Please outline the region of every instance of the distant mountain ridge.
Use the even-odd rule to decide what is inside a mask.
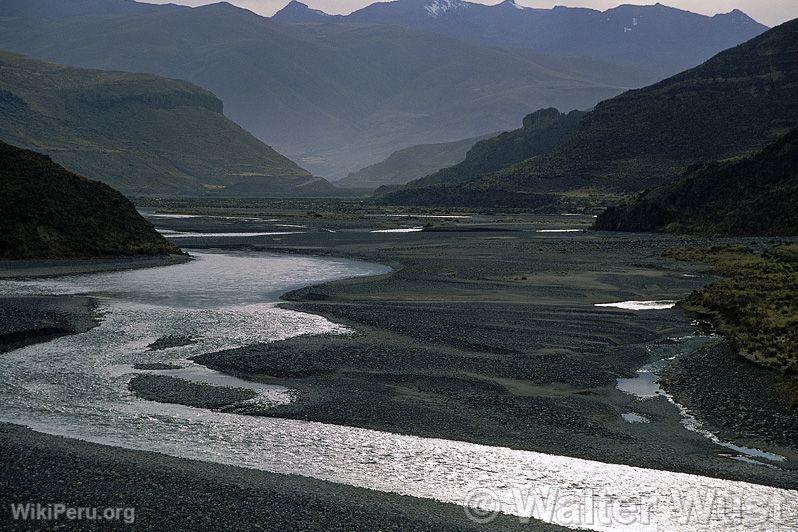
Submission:
[[[350,22],[387,24],[428,31],[484,45],[531,49],[538,53],[599,59],[610,62],[646,65],[663,77],[696,65],[720,51],[750,39],[768,29],[739,10],[713,16],[706,16],[661,5],[623,5],[603,11],[559,6],[551,9],[528,8],[508,0],[493,6],[459,0],[400,0],[374,3],[346,16],[330,16],[294,0],[274,16],[275,20],[287,22]]]
[[[584,109],[621,92],[660,79],[656,57],[672,54],[668,46],[655,45],[643,63],[620,65],[604,60],[544,55],[527,48],[503,48],[426,29],[364,21],[320,22],[284,23],[223,3],[194,8],[164,5],[137,4],[128,0],[81,0],[77,2],[52,0],[0,1],[0,48],[76,67],[144,72],[186,80],[211,91],[225,101],[225,113],[253,134],[316,175],[337,178],[380,161],[403,146],[453,141],[514,128],[519,118],[538,108]],[[736,43],[745,38],[736,30],[726,36]],[[705,47],[698,47],[689,54],[701,54]],[[52,16],[55,1],[58,6],[58,17]]]
[[[232,193],[253,192],[279,195],[332,192],[333,188],[329,183],[314,177],[224,117],[221,101],[211,93],[185,82],[148,75],[67,68],[0,51],[0,139],[49,154],[57,161],[75,171],[129,193],[142,194],[227,192]]]
[[[601,230],[632,231],[660,231],[747,236],[758,235],[784,236],[798,234],[798,127],[784,137],[754,156],[740,160],[708,163],[692,169],[682,178],[672,183],[648,191],[629,204],[608,209],[597,218],[595,228]]]
[[[515,206],[523,204],[525,195],[537,203],[539,194],[583,192],[599,194],[638,192],[674,180],[691,164],[757,152],[798,124],[798,22],[796,18],[743,44],[719,54],[702,65],[645,88],[630,91],[601,103],[585,115],[576,131],[552,151],[463,182],[459,178],[443,196],[439,189],[428,191],[430,197],[446,197],[450,203],[471,203],[481,197],[503,197]],[[416,189],[407,201],[429,202],[419,181],[405,187]]]
[[[442,169],[456,164],[464,160],[468,151],[479,141],[496,136],[492,134],[482,137],[471,138],[447,143],[438,143],[413,146],[394,152],[385,160],[348,175],[347,177],[335,182],[335,186],[346,188],[375,188],[388,185],[401,185],[428,175]]]
[[[397,188],[384,187],[377,191],[378,201],[385,203],[434,205],[438,202],[452,202],[466,206],[479,206],[483,200],[491,201],[491,206],[504,202],[511,206],[516,206],[508,191],[487,195],[480,191],[471,192],[468,186],[460,187],[483,176],[533,157],[549,154],[575,134],[587,113],[575,110],[566,115],[553,108],[539,110],[524,117],[522,127],[476,143],[468,152],[463,162],[441,170]],[[536,197],[534,201],[539,202],[542,198]]]
[[[0,142],[0,259],[50,259],[179,254],[180,250],[154,230],[151,224],[140,216],[131,202],[107,185],[73,174],[43,155]]]

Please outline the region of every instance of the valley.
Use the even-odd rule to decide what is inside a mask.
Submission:
[[[0,4],[0,460],[0,528],[4,530],[538,530],[766,532],[798,529],[798,25],[798,7],[739,0],[724,13],[700,0],[678,0],[677,5],[609,5],[593,0],[573,8],[523,0],[435,0],[266,2],[186,0],[6,0]],[[765,14],[770,28],[745,13]]]
[[[336,438],[345,440],[333,453],[357,452],[353,462],[367,468],[353,476],[310,460],[282,462],[276,452],[258,462],[223,457],[214,461],[424,497],[428,488],[399,474],[375,484],[370,470],[411,442],[447,442],[471,454],[470,442],[521,452],[529,451],[616,464],[643,465],[655,491],[661,470],[795,488],[794,453],[781,439],[756,441],[756,447],[783,457],[780,462],[733,460],[727,449],[681,426],[679,411],[663,397],[643,400],[617,389],[618,379],[632,378],[639,367],[677,352],[687,362],[706,345],[723,346],[722,339],[704,336],[680,309],[638,311],[596,307],[614,301],[680,299],[708,281],[696,268],[661,259],[661,251],[677,245],[706,243],[677,237],[589,233],[590,217],[362,210],[351,203],[297,202],[295,208],[234,200],[226,205],[206,201],[184,204],[181,212],[140,206],[146,217],[196,258],[190,268],[204,268],[217,260],[266,261],[271,273],[254,283],[259,268],[220,265],[211,281],[225,301],[238,301],[237,310],[211,329],[208,312],[218,313],[207,289],[184,290],[180,281],[160,285],[158,279],[200,278],[167,268],[147,273],[95,275],[49,281],[50,286],[89,283],[113,294],[115,283],[126,291],[104,303],[110,312],[101,327],[56,344],[27,347],[38,359],[57,348],[66,363],[74,347],[85,353],[95,334],[106,351],[104,336],[117,330],[119,320],[142,319],[128,310],[144,304],[148,317],[132,329],[135,339],[122,339],[113,371],[87,375],[95,392],[128,404],[122,411],[156,413],[176,420],[190,412],[188,431],[200,430],[203,417],[215,420],[214,438],[227,442],[226,431],[248,431],[247,442],[266,437],[259,425],[274,426],[263,445],[297,454],[305,426],[325,430],[355,427],[375,430],[384,440],[381,459],[341,433],[312,445],[314,455]],[[294,389],[291,402],[269,407],[238,400],[214,412],[132,399],[126,388],[132,361],[175,364],[183,370],[140,370],[133,373],[165,375],[213,386]],[[355,266],[368,276],[338,280],[289,292],[277,307],[256,303],[271,300],[269,278],[287,287],[281,264],[300,264],[310,255],[317,268],[289,266],[294,276],[315,270],[334,256],[376,262],[392,267]],[[128,439],[122,425],[110,432],[101,425],[75,425],[65,413],[30,423],[45,432],[137,449],[153,449],[155,425],[139,433],[139,444]],[[289,320],[335,328],[309,336],[272,329],[274,321],[257,315],[284,312]],[[158,448],[170,456],[208,460],[207,449],[193,448],[183,439],[162,438]],[[142,349],[162,335],[193,336],[193,343],[154,352]],[[238,378],[235,384],[205,377],[190,368],[206,366]],[[308,481],[296,496],[318,500],[328,487]],[[69,452],[77,461],[96,455],[97,448],[75,442]],[[59,440],[24,436],[47,450],[66,445]],[[379,229],[412,227],[430,224],[424,231],[408,233],[373,232]],[[649,422],[632,424],[621,415],[633,412]],[[154,389],[148,399],[174,402]],[[667,506],[656,506],[657,519],[667,519]],[[285,499],[276,492],[267,497],[267,506]],[[457,504],[462,495],[431,498]],[[169,460],[135,455],[137,463]],[[185,463],[185,476],[204,467]],[[235,313],[244,312],[248,319],[238,323]],[[425,508],[421,500],[403,508]],[[151,321],[155,308],[165,316]],[[712,423],[731,423],[721,417]]]

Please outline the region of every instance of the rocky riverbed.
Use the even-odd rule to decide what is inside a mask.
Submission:
[[[391,265],[395,272],[373,278],[345,280],[301,289],[285,295],[284,308],[322,315],[355,331],[347,336],[302,337],[201,355],[195,361],[226,373],[296,389],[295,402],[269,409],[244,404],[235,410],[242,413],[300,419],[481,443],[786,486],[798,486],[792,461],[781,471],[727,459],[727,450],[684,428],[677,410],[664,398],[643,402],[616,389],[616,379],[634,376],[637,369],[662,357],[660,347],[696,332],[691,317],[678,309],[642,311],[595,307],[600,303],[681,299],[710,280],[700,266],[662,260],[663,250],[679,245],[708,243],[701,239],[656,235],[624,235],[576,231],[581,220],[524,219],[518,216],[437,222],[438,229],[409,233],[377,233],[353,231],[351,218],[339,229],[336,218],[299,218],[290,221],[307,226],[305,234],[247,239],[246,243],[219,239],[186,239],[187,245],[346,256]],[[622,414],[640,412],[650,423],[631,423]],[[402,225],[418,224],[417,220],[401,218]],[[571,229],[568,233],[549,232],[563,227]],[[312,230],[322,224],[327,231]]]
[[[469,521],[462,508],[432,501],[356,488],[290,475],[283,475],[170,457],[155,453],[127,450],[37,433],[15,425],[0,424],[0,449],[2,469],[0,476],[0,528],[7,530],[59,529],[64,530],[220,530],[322,530],[337,531],[378,529],[385,530],[452,531],[485,530],[482,526]],[[84,507],[133,508],[135,520],[131,525],[120,522],[24,522],[11,520],[10,504],[28,502],[63,504]],[[566,531],[561,527],[539,523],[522,523],[516,518],[500,516],[491,524],[491,530],[515,530]]]
[[[734,441],[748,446],[772,449],[776,452],[795,455],[798,438],[798,413],[791,406],[789,397],[781,387],[781,379],[776,371],[754,364],[736,353],[726,340],[718,339],[718,341],[699,350],[675,358],[662,372],[662,385],[677,401],[690,409],[711,430],[727,441]]]
[[[98,324],[98,318],[95,312],[96,306],[92,298],[71,296],[32,296],[30,297],[0,297],[0,353],[35,343],[46,341],[61,336],[85,332]]]
[[[193,360],[218,370],[261,383],[282,385],[293,390],[294,402],[272,408],[243,401],[232,407],[211,401],[218,390],[147,378],[139,391],[156,400],[229,410],[245,414],[306,420],[472,442],[794,488],[798,487],[793,456],[776,469],[728,459],[728,450],[683,427],[679,413],[664,397],[643,401],[616,389],[617,378],[633,377],[639,367],[660,359],[695,329],[692,318],[678,309],[638,311],[594,306],[601,303],[680,299],[707,282],[699,267],[661,260],[663,250],[686,242],[672,236],[614,235],[584,232],[540,233],[541,228],[580,227],[574,220],[486,219],[441,223],[443,230],[406,233],[372,233],[368,219],[331,218],[319,213],[280,220],[307,227],[301,234],[254,237],[182,237],[180,245],[253,252],[268,251],[360,258],[392,266],[395,271],[369,278],[347,279],[296,290],[284,296],[286,308],[319,315],[350,328],[352,334],[308,336],[204,353]],[[155,513],[168,510],[149,496],[171,500],[174,493],[158,479],[175,477],[187,487],[207,480],[186,461],[158,457],[167,477],[151,466],[151,455],[37,435],[12,427],[3,443],[9,472],[3,492],[49,495],[52,475],[61,475],[80,500],[106,502],[105,494],[93,482],[106,482],[101,470],[110,469],[120,476],[138,473],[146,489],[129,497]],[[466,529],[472,524],[454,515],[463,509],[433,503],[434,519],[412,499],[398,498],[399,515],[380,510],[384,495],[368,491],[356,508],[372,505],[364,515],[337,497],[329,522],[317,500],[339,492],[345,500],[349,488],[306,480],[287,494],[274,490],[265,473],[244,493],[235,488],[233,497],[249,505],[259,497],[276,512],[307,510],[307,517],[278,520],[283,529],[309,528],[318,523],[358,528],[369,518],[385,524],[383,528]],[[224,496],[219,503],[207,499],[204,485],[195,489],[200,522],[211,530],[223,526],[212,514],[235,515],[239,506]],[[176,218],[174,230],[197,232],[204,228],[225,234],[250,228],[247,222]],[[158,351],[148,351],[144,342],[140,368],[158,370]],[[46,461],[53,451],[71,468],[91,471],[82,478]],[[163,337],[149,347],[179,349],[184,340]],[[246,525],[264,517],[257,508],[238,512]],[[708,363],[698,381],[683,381],[690,387],[702,386]],[[712,407],[724,398],[718,392],[705,400]],[[717,416],[719,426],[735,422],[728,416]],[[120,461],[141,472],[133,473],[120,468]],[[417,220],[403,218],[400,224],[418,224]],[[168,516],[179,527],[181,515]],[[747,438],[746,434],[729,434],[729,438]],[[500,527],[517,525],[499,520]],[[185,478],[174,473],[187,468]]]
[[[133,377],[128,385],[129,389],[142,399],[166,403],[180,404],[199,408],[220,409],[255,398],[258,394],[251,390],[191,382],[183,379],[159,375],[149,375],[145,374]]]

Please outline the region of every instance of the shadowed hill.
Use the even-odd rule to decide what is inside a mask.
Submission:
[[[468,152],[464,161],[412,182],[397,190],[383,189],[377,192],[384,195],[379,201],[387,203],[407,203],[434,204],[442,198],[449,198],[453,201],[471,206],[478,206],[485,197],[478,194],[469,197],[463,194],[459,200],[457,183],[466,183],[483,175],[535,156],[549,153],[575,133],[586,113],[579,111],[564,114],[553,108],[540,110],[525,117],[521,128],[478,142]],[[495,202],[498,196],[492,196]]]
[[[222,102],[211,93],[185,82],[149,75],[68,68],[0,51],[0,139],[46,153],[65,166],[88,177],[105,182],[126,193],[198,193],[244,188],[263,194],[300,194],[306,184],[312,193],[332,191],[330,184],[319,180],[249,134],[222,114]]]
[[[468,151],[478,142],[495,135],[487,135],[484,137],[472,138],[446,143],[437,143],[413,146],[394,152],[385,160],[353,173],[335,183],[337,187],[360,188],[375,188],[385,185],[400,185],[431,174],[438,170],[452,166],[464,160]]]
[[[445,194],[448,204],[469,204],[481,197],[502,197],[515,206],[522,206],[528,197],[538,202],[540,194],[582,191],[603,194],[638,192],[678,178],[687,167],[696,163],[754,153],[783,135],[798,123],[798,20],[792,20],[746,43],[721,53],[702,65],[646,88],[630,91],[601,103],[585,115],[576,131],[554,150],[491,173],[485,173],[464,183],[460,175],[454,176],[458,184]],[[422,191],[416,191],[409,201],[428,202]],[[429,195],[440,197],[440,190],[429,189]]]
[[[83,258],[140,255],[175,254],[181,251],[154,230],[151,224],[140,216],[131,202],[107,185],[89,180],[68,171],[45,156],[0,142],[0,259]]]
[[[587,186],[639,191],[677,176],[690,164],[753,152],[766,146],[798,124],[798,99],[795,94],[798,81],[798,20],[793,20],[741,45],[721,53],[700,66],[643,89],[633,90],[599,104],[585,118],[576,134],[550,156],[526,161],[495,176],[495,182],[504,186],[533,187],[538,181],[579,179]]]
[[[608,209],[597,218],[595,229],[629,231],[659,231],[737,235],[798,235],[798,128],[785,137],[753,157],[740,160],[712,163],[695,168],[678,181],[650,190],[630,204]]]

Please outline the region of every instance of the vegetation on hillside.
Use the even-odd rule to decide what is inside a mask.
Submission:
[[[709,317],[719,332],[729,339],[742,355],[753,362],[778,370],[784,375],[784,383],[798,402],[798,244],[782,244],[758,253],[739,245],[714,247],[709,249],[676,248],[666,251],[664,257],[676,260],[705,263],[725,278],[693,293],[679,305],[683,308]]]
[[[577,110],[564,115],[552,107],[531,113],[524,118],[522,127],[476,143],[467,153],[464,161],[412,182],[398,190],[383,189],[384,197],[380,201],[387,203],[397,203],[440,204],[457,203],[490,206],[492,202],[498,205],[533,207],[539,203],[540,196],[526,196],[522,194],[517,198],[503,190],[477,191],[471,196],[459,185],[533,156],[549,153],[576,132],[585,113]]]
[[[386,185],[402,185],[463,161],[467,153],[478,141],[495,136],[494,134],[481,137],[464,139],[452,142],[417,145],[394,152],[385,160],[352,173],[335,183],[337,187],[350,188],[375,188]]]
[[[43,155],[0,142],[0,259],[80,258],[143,255],[176,254],[181,251],[154,230],[151,224],[139,215],[132,203],[121,194],[107,185],[73,174]]]
[[[499,181],[506,186],[511,184],[522,189],[540,180],[558,179],[567,182],[574,178],[613,189],[640,191],[673,179],[692,164],[742,155],[760,150],[798,125],[798,100],[795,96],[795,85],[798,81],[798,18],[775,28],[743,44],[720,53],[702,65],[645,88],[630,91],[601,103],[585,117],[578,131],[566,142],[549,156],[529,160],[504,172]]]
[[[598,217],[594,227],[602,230],[647,231],[735,235],[798,235],[798,128],[753,157],[709,164],[692,168],[681,180],[650,190],[628,204],[609,208]]]
[[[150,75],[68,68],[0,51],[0,140],[45,153],[69,169],[128,193],[142,194],[215,192],[301,195],[333,191],[331,184],[316,178],[252,136],[222,114],[222,102],[214,95],[189,83]]]

